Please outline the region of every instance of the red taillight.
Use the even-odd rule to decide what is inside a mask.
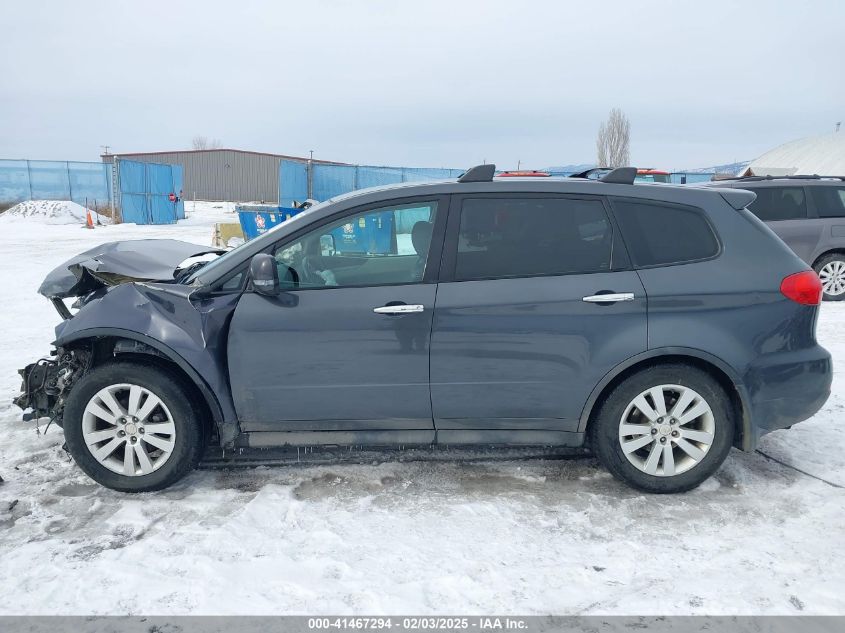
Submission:
[[[783,279],[780,288],[781,293],[788,298],[800,304],[807,305],[819,305],[822,297],[822,284],[817,274],[813,271],[806,271],[790,275]]]

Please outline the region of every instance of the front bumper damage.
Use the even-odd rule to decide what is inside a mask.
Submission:
[[[75,256],[50,272],[37,291],[51,301],[65,324],[74,317],[63,301],[76,297],[80,298],[73,307],[81,308],[95,299],[103,297],[107,291],[125,283],[157,281],[172,283],[180,275],[189,273],[198,263],[186,264],[193,258],[211,254],[221,254],[225,251],[171,239],[154,239],[150,240],[133,240],[105,243]],[[94,350],[58,348],[49,356],[18,370],[23,380],[21,394],[12,401],[24,410],[23,421],[37,420],[45,417],[61,426],[66,399],[72,387],[90,368]]]
[[[88,371],[92,355],[90,351],[77,349],[68,350],[58,347],[50,357],[43,358],[18,371],[23,380],[20,395],[12,401],[24,411],[23,420],[28,421],[47,418],[61,426],[64,409],[67,396],[75,382]]]

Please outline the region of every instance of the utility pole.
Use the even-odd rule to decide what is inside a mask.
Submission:
[[[314,150],[309,150],[309,158],[307,166],[307,199],[312,199],[313,197],[312,193],[313,189],[313,156]]]
[[[101,149],[103,149],[103,153],[107,155],[108,154],[110,154],[110,146],[108,145],[100,145]]]

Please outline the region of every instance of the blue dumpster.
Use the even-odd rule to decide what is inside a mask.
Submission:
[[[386,211],[381,213],[371,213],[365,216],[352,218],[349,222],[331,231],[335,251],[344,254],[388,254],[396,252],[395,246],[394,215],[393,211]]]
[[[352,218],[349,222],[332,230],[328,234],[332,236],[333,250],[340,254],[390,254],[396,252],[395,220],[393,210]],[[288,219],[302,212],[304,209],[283,207],[271,205],[237,205],[236,209],[244,235],[247,240],[255,238]]]
[[[266,232],[275,226],[302,212],[304,209],[271,205],[237,205],[236,209],[245,239],[250,240]]]

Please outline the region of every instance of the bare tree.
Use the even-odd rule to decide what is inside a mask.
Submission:
[[[599,129],[597,140],[597,157],[598,165],[602,167],[617,167],[628,166],[630,162],[630,122],[621,110],[617,108],[612,108],[607,121],[602,123]]]
[[[198,135],[193,137],[192,142],[192,149],[196,150],[219,149],[223,146],[219,139],[210,139],[207,137]]]

